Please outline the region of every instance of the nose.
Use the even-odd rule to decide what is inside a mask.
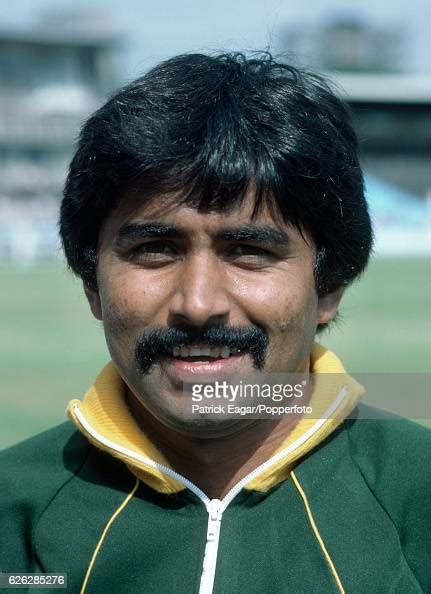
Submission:
[[[225,324],[229,321],[230,304],[225,275],[220,262],[214,253],[201,251],[187,257],[179,274],[178,284],[170,304],[170,324],[185,324],[193,326],[201,326],[215,324]]]

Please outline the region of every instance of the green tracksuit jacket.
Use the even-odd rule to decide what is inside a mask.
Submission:
[[[293,475],[265,493],[242,489],[226,507],[220,523],[208,522],[209,514],[201,499],[188,488],[169,496],[156,491],[135,477],[123,462],[93,446],[69,421],[0,453],[0,570],[4,572],[67,572],[69,593],[158,594],[190,594],[212,591],[216,594],[310,593],[401,594],[431,592],[431,431],[403,419],[363,419],[365,407],[359,404],[354,418],[343,422],[336,431],[297,464]],[[200,583],[208,528],[219,530],[214,578],[210,586]]]

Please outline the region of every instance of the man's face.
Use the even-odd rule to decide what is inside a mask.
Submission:
[[[190,207],[178,206],[172,198],[157,196],[142,206],[136,196],[126,196],[104,222],[99,237],[97,278],[99,293],[86,290],[94,316],[103,321],[108,347],[113,360],[131,392],[142,404],[147,413],[163,425],[192,436],[213,437],[234,431],[250,421],[221,421],[201,422],[184,402],[183,383],[201,383],[234,376],[245,378],[257,369],[267,372],[304,372],[308,370],[310,350],[318,324],[327,322],[334,317],[341,292],[318,298],[315,288],[314,269],[315,250],[311,240],[289,225],[273,220],[266,208],[252,222],[253,196],[248,194],[242,205],[229,213],[201,213]]]

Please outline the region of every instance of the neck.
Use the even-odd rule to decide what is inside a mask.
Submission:
[[[127,403],[135,419],[143,430],[166,458],[173,469],[193,482],[210,498],[223,498],[237,483],[270,457],[282,443],[297,423],[298,419],[286,417],[276,420],[263,419],[239,422],[235,432],[224,436],[212,438],[196,438],[179,433],[163,425],[147,412],[139,400],[132,393],[127,392]]]

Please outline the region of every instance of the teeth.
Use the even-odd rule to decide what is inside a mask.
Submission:
[[[220,353],[220,356],[223,358],[228,358],[230,355],[230,348],[226,346],[224,347],[223,347]]]
[[[216,358],[222,357],[223,358],[228,358],[232,354],[237,354],[240,350],[236,348],[231,348],[227,346],[220,347],[196,346],[187,347],[182,345],[182,346],[173,347],[172,351],[173,357],[197,357],[202,356]]]

